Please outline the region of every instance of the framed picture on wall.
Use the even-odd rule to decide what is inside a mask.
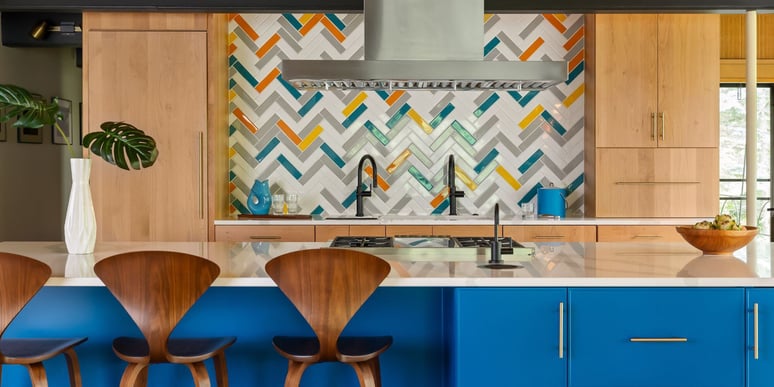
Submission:
[[[19,143],[42,144],[43,141],[42,128],[37,128],[17,127],[17,140]]]
[[[56,126],[52,124],[52,142],[55,144],[73,144],[72,106],[72,102],[69,100],[55,97],[51,99],[59,104],[59,109],[62,115],[62,120],[58,122],[62,131],[57,130]]]

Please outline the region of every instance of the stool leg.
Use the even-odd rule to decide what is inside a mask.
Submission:
[[[68,370],[70,381],[70,387],[81,387],[82,383],[78,360],[74,349],[70,348],[64,352],[65,357],[67,362]]]
[[[145,387],[147,384],[147,370],[148,364],[133,363],[129,363],[126,367],[120,382],[120,387]]]
[[[378,359],[377,358],[366,361],[354,363],[349,363],[354,369],[357,375],[359,383],[361,387],[380,387],[381,384],[380,379],[380,373]]]
[[[208,373],[206,367],[203,362],[188,363],[187,365],[192,374],[196,387],[211,387],[211,385]]]
[[[30,364],[25,364],[27,369],[30,377],[32,386],[37,387],[47,387],[48,385],[45,370],[42,363],[34,363]]]
[[[304,372],[308,367],[311,363],[300,362],[296,362],[290,359],[288,365],[288,370],[285,381],[284,387],[299,387],[301,379]]]
[[[213,357],[214,366],[216,375],[216,382],[218,387],[228,387],[228,378],[226,357],[225,352],[221,352]]]

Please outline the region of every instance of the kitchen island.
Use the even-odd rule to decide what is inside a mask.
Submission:
[[[561,386],[755,386],[774,381],[774,337],[766,329],[774,319],[774,283],[771,273],[771,244],[761,239],[736,252],[736,257],[705,256],[685,243],[524,243],[535,251],[533,256],[504,256],[504,260],[524,266],[513,270],[493,270],[478,267],[489,259],[489,249],[375,249],[370,251],[391,262],[391,274],[345,330],[350,334],[391,334],[396,343],[382,356],[383,386],[476,386],[499,385]],[[114,336],[140,334],[124,311],[93,274],[93,262],[121,251],[158,249],[181,251],[203,256],[217,262],[223,271],[213,286],[182,321],[175,335],[236,335],[238,341],[227,353],[231,386],[281,385],[286,363],[272,348],[270,338],[277,334],[305,334],[311,331],[262,270],[266,261],[290,250],[328,247],[328,243],[119,242],[98,244],[94,255],[67,255],[62,242],[1,242],[0,250],[34,257],[52,266],[54,276],[5,333],[7,337],[40,336],[88,336],[90,340],[78,348],[85,386],[116,386],[124,365],[111,353],[110,342]],[[311,367],[304,379],[303,386],[356,386],[352,369],[338,363]],[[151,385],[192,386],[185,367],[162,365],[151,368]],[[66,385],[64,361],[57,359],[47,365],[51,386]],[[19,367],[4,367],[3,382],[18,385],[28,384],[25,371]]]

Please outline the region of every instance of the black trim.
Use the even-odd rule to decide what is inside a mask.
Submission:
[[[84,0],[1,0],[0,11],[47,11],[120,10],[226,12],[320,12],[324,11],[337,12],[363,12],[363,0],[162,0]],[[770,0],[585,0],[554,0],[546,1],[524,0],[485,0],[485,10],[490,13],[547,12],[597,12],[601,11],[620,12],[659,12],[700,11],[704,12],[758,10],[774,10],[774,3]]]

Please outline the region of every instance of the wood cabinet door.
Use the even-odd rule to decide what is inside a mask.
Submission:
[[[518,242],[592,242],[596,241],[596,226],[547,226],[503,226],[503,235],[512,238]]]
[[[595,216],[600,217],[710,217],[716,214],[718,206],[719,189],[718,180],[718,153],[716,148],[656,148],[624,149],[609,148],[597,150],[596,171],[597,187]]]
[[[96,159],[92,165],[91,186],[98,228],[98,241],[206,241],[208,228],[206,202],[207,195],[206,176],[207,87],[207,31],[113,31],[89,30],[84,52],[85,72],[85,101],[89,106],[84,132],[99,130],[99,123],[106,121],[127,121],[155,138],[160,153],[153,167],[139,171],[125,171]]]
[[[658,20],[656,14],[596,14],[594,18],[596,33],[589,39],[595,39],[596,54],[593,58],[594,86],[596,93],[596,147],[657,147],[654,114],[657,110],[657,60],[658,56],[657,43]]]
[[[634,225],[599,225],[597,228],[597,242],[684,242],[684,240],[676,230],[675,226],[659,225],[652,226]]]
[[[659,147],[718,147],[719,141],[720,14],[663,14],[658,16],[658,75],[659,79],[658,94],[658,137]],[[623,89],[629,89],[624,83]]]
[[[292,226],[270,225],[238,225],[230,226],[215,226],[216,241],[255,242],[311,242],[315,240],[315,226],[291,225]]]
[[[746,310],[746,322],[747,332],[746,339],[747,379],[747,387],[761,387],[770,386],[774,380],[774,329],[774,291],[770,288],[747,289]]]

